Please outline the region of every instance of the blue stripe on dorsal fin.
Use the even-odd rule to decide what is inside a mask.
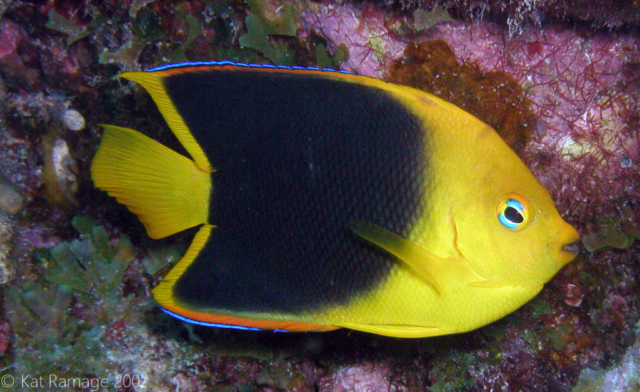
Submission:
[[[188,62],[164,65],[152,68],[145,71],[146,72],[151,72],[175,68],[194,66],[222,66],[227,65],[251,68],[283,69],[288,70],[301,70],[333,72],[348,74],[353,74],[346,71],[327,68],[322,69],[314,67],[289,66],[265,64],[253,64],[239,63],[228,61],[200,61],[198,62]]]

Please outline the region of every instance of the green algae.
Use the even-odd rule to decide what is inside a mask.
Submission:
[[[71,222],[81,235],[80,239],[62,243],[51,249],[51,263],[44,277],[49,282],[68,287],[77,294],[80,301],[89,301],[93,303],[99,299],[110,302],[111,298],[118,300],[119,286],[128,265],[135,257],[135,252],[128,237],[123,236],[111,244],[108,234],[103,226],[95,226],[88,228],[92,222],[86,218],[76,218]],[[106,306],[111,304],[106,302]]]
[[[86,25],[82,26],[76,24],[72,21],[67,19],[63,16],[52,10],[47,13],[48,20],[45,26],[50,29],[54,30],[67,35],[66,45],[68,46],[79,40],[88,36],[97,29],[95,28],[106,21],[106,16],[99,14],[95,15],[92,19],[91,22]]]
[[[423,9],[416,9],[413,14],[414,20],[414,30],[421,31],[427,29],[437,24],[442,23],[449,22],[453,20],[450,16],[446,9],[438,6],[435,6],[432,10],[428,11]]]
[[[110,51],[105,47],[99,57],[98,64],[117,64],[128,70],[140,70],[139,59],[144,49],[150,44],[162,38],[164,33],[162,28],[160,15],[144,7],[154,1],[138,1],[133,3],[130,13],[134,20],[129,26],[131,33],[131,38],[124,43],[121,47],[114,51]]]
[[[609,248],[622,249],[628,249],[634,244],[635,240],[640,239],[640,230],[635,225],[631,208],[625,205],[621,208],[619,214],[601,217],[596,223],[596,229],[592,230],[581,239],[584,246],[587,251],[592,253],[600,250]]]
[[[252,383],[247,383],[245,384],[236,385],[230,386],[225,386],[217,387],[213,388],[212,392],[251,392],[255,390],[255,385]]]
[[[138,60],[142,52],[147,45],[155,39],[155,37],[146,37],[138,35],[135,35],[116,51],[112,52],[105,48],[99,57],[98,64],[118,64],[129,70],[139,70],[140,66]]]
[[[46,27],[65,34],[67,35],[67,45],[70,45],[76,41],[84,38],[90,34],[89,29],[85,26],[79,26],[64,17],[56,12],[52,10],[47,13],[49,19],[47,23],[46,22]]]
[[[152,42],[161,37],[161,27],[159,18],[154,14],[150,12],[139,12],[145,6],[156,1],[141,0],[137,0],[132,3],[130,10],[130,15],[134,20],[131,26],[131,38],[117,50],[112,52],[105,47],[99,57],[98,64],[119,64],[130,70],[139,69],[138,60],[145,47]],[[46,27],[67,35],[67,45],[70,45],[79,40],[87,37],[93,34],[107,20],[106,16],[98,12],[94,14],[90,23],[84,26],[80,26],[56,12],[52,10],[48,14],[48,20]]]
[[[148,255],[142,259],[142,264],[149,275],[154,275],[159,272],[168,265],[174,265],[181,257],[181,253],[177,247],[162,247],[158,249],[152,249],[148,251]]]
[[[469,372],[476,367],[477,362],[477,358],[475,354],[470,352],[466,353],[456,350],[452,350],[450,354],[435,363],[430,373],[430,378],[438,381],[433,383],[430,390],[434,392],[463,391],[467,390],[474,385],[474,381]]]
[[[287,3],[283,3],[276,7],[268,2],[257,0],[248,0],[247,3],[253,15],[262,22],[264,33],[272,35],[295,36],[297,32],[296,17],[294,10],[293,5]]]
[[[135,250],[127,236],[123,235],[112,241],[103,226],[97,225],[87,217],[77,217],[71,222],[81,237],[69,242],[63,242],[48,250],[42,250],[35,255],[46,268],[40,280],[33,282],[28,281],[21,287],[11,287],[8,291],[17,301],[14,305],[23,305],[32,310],[35,317],[46,317],[59,311],[67,311],[58,298],[67,298],[66,293],[71,293],[78,302],[90,306],[101,304],[95,310],[109,314],[108,319],[114,316],[113,309],[121,308],[113,305],[123,301],[120,286],[126,269],[135,256]],[[41,299],[53,308],[39,311]],[[50,325],[62,325],[57,322]]]
[[[188,62],[189,60],[186,55],[186,51],[200,34],[202,30],[202,26],[196,19],[193,15],[187,13],[184,17],[188,25],[189,32],[187,37],[183,43],[175,50],[171,56],[174,62]]]
[[[245,64],[256,63],[256,56],[254,51],[252,50],[233,48],[234,47],[228,48],[223,47],[216,50],[217,58],[232,62]]]
[[[294,52],[290,49],[289,44],[285,41],[277,41],[272,39],[271,36],[284,36],[293,37],[297,34],[296,17],[292,4],[283,4],[276,8],[270,7],[270,4],[256,0],[249,0],[247,3],[252,13],[246,17],[245,21],[247,32],[239,38],[239,44],[243,47],[257,50],[270,60],[277,65],[285,65],[290,66],[294,64]]]
[[[11,218],[0,211],[0,285],[4,285],[12,281],[15,277],[15,265],[14,257],[12,257],[12,252],[14,244],[14,224]]]
[[[11,310],[9,316],[13,329],[18,336],[25,334],[42,339],[54,338],[63,339],[68,335],[75,332],[76,328],[67,311],[72,299],[72,293],[68,286],[43,283],[37,284],[28,281],[20,289],[8,288],[5,292],[5,300],[6,308]]]
[[[160,16],[156,13],[146,10],[143,12],[136,12],[137,16],[135,17],[132,29],[134,36],[138,36],[144,38],[152,38],[159,37],[162,29]]]
[[[560,323],[557,328],[553,328],[550,332],[548,336],[550,342],[555,351],[560,351],[566,347],[568,343],[565,337],[565,334],[572,332],[571,328],[568,324],[564,323]]]
[[[36,281],[26,281],[20,285],[8,287],[4,292],[6,316],[14,331],[15,353],[12,366],[20,374],[71,374],[75,376],[82,374],[103,374],[106,360],[104,347],[111,345],[107,332],[110,325],[116,320],[130,320],[140,316],[142,305],[123,295],[121,287],[125,271],[135,256],[135,251],[128,237],[124,235],[111,239],[104,227],[85,217],[75,217],[72,224],[79,233],[79,238],[68,242],[63,242],[49,250],[42,250],[34,255],[44,269],[42,276]]]
[[[136,18],[139,11],[144,8],[148,5],[157,1],[158,0],[133,0],[130,7],[129,12],[129,16],[134,19]]]
[[[293,65],[293,54],[289,51],[287,46],[280,43],[272,43],[264,28],[264,24],[261,19],[252,14],[247,17],[246,21],[248,33],[240,37],[239,42],[242,47],[255,49],[261,53],[275,64],[278,65]]]
[[[369,46],[373,51],[374,56],[380,63],[384,63],[386,60],[384,53],[386,53],[386,45],[384,40],[380,36],[374,35],[369,37]]]
[[[629,248],[634,243],[634,238],[628,236],[619,230],[619,228],[614,225],[605,225],[600,227],[600,231],[587,234],[581,239],[584,245],[586,250],[592,253],[599,250],[608,248],[625,249]]]
[[[340,64],[344,61],[348,59],[348,50],[345,44],[340,44],[336,49],[333,56],[330,55],[325,44],[318,44],[315,49],[316,61],[317,67],[321,69],[340,69]]]
[[[13,0],[0,0],[0,19],[1,19],[4,13],[9,6]]]
[[[535,319],[539,318],[540,316],[549,315],[552,313],[552,307],[548,302],[543,300],[539,297],[535,297],[526,304],[525,306],[531,309],[531,316]]]

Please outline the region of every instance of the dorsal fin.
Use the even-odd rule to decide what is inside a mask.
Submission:
[[[178,112],[167,92],[163,83],[164,73],[161,71],[153,72],[126,72],[119,75],[121,77],[139,83],[151,96],[172,131],[196,163],[201,170],[211,172],[214,170],[206,155],[191,133],[184,120]]]

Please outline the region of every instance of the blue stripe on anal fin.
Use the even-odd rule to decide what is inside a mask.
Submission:
[[[254,331],[264,331],[263,329],[247,327],[235,325],[221,324],[205,322],[191,319],[185,317],[178,314],[172,312],[163,308],[160,309],[167,314],[180,320],[191,324],[208,327],[212,327],[228,329],[232,329]],[[289,332],[287,331],[277,330],[276,332]]]

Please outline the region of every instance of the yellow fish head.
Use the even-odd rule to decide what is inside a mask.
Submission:
[[[520,165],[515,165],[518,181],[509,181],[499,170],[484,180],[494,185],[485,187],[486,191],[478,197],[472,207],[461,213],[462,220],[468,223],[461,225],[455,218],[459,237],[458,247],[461,253],[483,278],[495,286],[524,286],[539,287],[550,280],[561,268],[576,257],[579,234],[572,226],[562,219],[548,191],[538,183],[528,170],[518,170]]]

